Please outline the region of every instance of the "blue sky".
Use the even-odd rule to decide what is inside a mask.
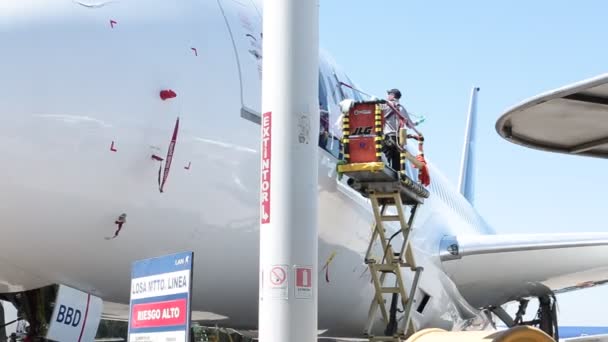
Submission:
[[[604,194],[608,193],[608,182],[604,182],[608,161],[541,152],[511,144],[499,137],[495,130],[496,119],[510,107],[532,96],[564,85],[607,72],[608,47],[605,43],[607,1],[585,1],[584,5],[571,1],[490,1],[320,0],[320,43],[362,89],[384,98],[386,89],[398,87],[404,95],[402,102],[409,110],[426,116],[427,121],[421,126],[426,138],[425,153],[455,186],[458,176],[466,114],[471,87],[479,85],[476,168],[476,208],[499,233],[608,231],[603,215],[606,207]],[[608,317],[602,311],[608,300],[608,286],[560,296],[560,324],[608,325]]]

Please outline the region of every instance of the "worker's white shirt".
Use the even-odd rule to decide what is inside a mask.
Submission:
[[[407,120],[409,120],[409,115],[404,107],[397,100],[393,100],[392,103],[399,111],[401,113],[395,113],[393,109],[387,104],[381,104],[381,109],[382,109],[385,120],[384,130],[384,134],[393,133],[398,132],[399,128],[399,114]]]

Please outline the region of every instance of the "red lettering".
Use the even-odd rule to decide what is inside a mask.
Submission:
[[[186,324],[187,303],[186,299],[179,299],[170,301],[150,303],[138,304],[133,305],[131,313],[131,327],[136,328],[157,327],[175,325],[181,325]]]
[[[262,145],[261,156],[262,156],[261,171],[261,223],[264,224],[270,223],[270,193],[271,183],[270,185],[271,177],[271,112],[265,112],[262,117]]]

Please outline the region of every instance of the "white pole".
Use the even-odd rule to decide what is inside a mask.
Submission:
[[[317,164],[319,120],[318,87],[319,54],[318,41],[318,0],[265,0],[264,5],[263,30],[263,48],[261,174],[260,277],[259,320],[259,341],[264,342],[317,342],[317,317],[318,203],[318,173]]]
[[[4,310],[3,303],[4,302],[0,301],[0,341],[6,341],[7,339],[6,330],[5,323],[6,325],[5,318],[5,314]]]

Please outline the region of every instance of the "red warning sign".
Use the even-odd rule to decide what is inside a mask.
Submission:
[[[271,112],[267,112],[263,114],[261,123],[262,133],[261,156],[262,154],[261,171],[261,223],[264,224],[270,223],[270,208],[271,164]]]
[[[140,304],[133,305],[131,322],[133,328],[140,328],[157,327],[177,325],[182,325],[186,324],[187,312],[187,299],[178,299],[169,301]]]
[[[312,287],[312,283],[311,274],[312,272],[310,268],[297,268],[296,271],[296,286],[301,287],[307,287],[311,288]]]
[[[312,267],[304,266],[295,266],[295,298],[308,299],[312,298]]]

